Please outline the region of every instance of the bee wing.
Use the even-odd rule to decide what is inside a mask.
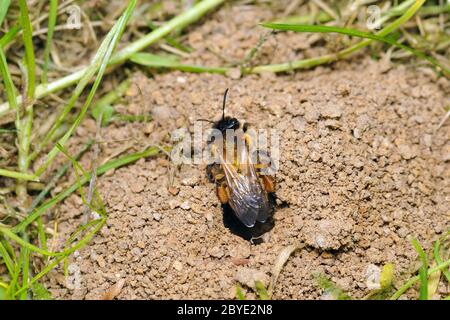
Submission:
[[[227,182],[230,191],[229,202],[237,217],[248,227],[253,227],[256,221],[265,222],[269,216],[269,204],[256,172],[255,168],[247,152],[244,146],[239,159],[241,163],[241,173],[239,173],[235,167],[223,161],[222,164]]]

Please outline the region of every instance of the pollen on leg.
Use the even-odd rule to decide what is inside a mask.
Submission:
[[[244,136],[244,138],[248,146],[251,146],[252,142],[252,140],[249,134],[245,133]]]
[[[226,190],[226,186],[221,185],[217,186],[216,191],[216,192],[220,202],[223,204],[229,203],[228,202],[229,198]]]
[[[269,176],[263,175],[262,174],[261,178],[264,188],[266,191],[267,192],[274,192],[275,190],[275,182],[273,178]]]

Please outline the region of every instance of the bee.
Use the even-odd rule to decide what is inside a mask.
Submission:
[[[216,161],[206,167],[208,180],[216,185],[216,194],[224,209],[224,214],[231,210],[234,217],[244,230],[238,227],[241,231],[235,232],[252,241],[258,238],[265,232],[273,227],[272,215],[274,210],[275,198],[275,181],[273,176],[261,174],[265,165],[258,163],[262,156],[269,157],[268,153],[258,150],[255,164],[251,157],[252,139],[247,133],[248,127],[247,123],[242,123],[236,118],[225,116],[225,108],[228,90],[227,88],[223,96],[222,117],[219,121],[213,123],[213,129],[218,130],[222,138],[222,146],[212,137],[207,142]],[[234,134],[234,143],[224,142],[227,132],[237,132],[239,129],[242,134]]]

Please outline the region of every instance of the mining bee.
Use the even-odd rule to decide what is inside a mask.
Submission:
[[[213,128],[221,135],[222,141],[221,145],[217,143],[215,137],[210,137],[207,142],[213,156],[217,161],[208,165],[206,169],[208,179],[216,185],[217,196],[224,209],[224,223],[233,232],[253,242],[258,241],[262,235],[273,227],[272,215],[274,210],[275,198],[275,182],[273,176],[263,174],[262,170],[266,165],[261,163],[262,157],[266,157],[265,164],[270,157],[267,152],[256,150],[257,154],[256,161],[251,157],[252,138],[247,134],[249,125],[240,122],[237,118],[225,116],[225,108],[228,90],[227,88],[223,96],[222,117],[219,121],[213,123]],[[239,132],[243,134],[234,134],[232,145],[226,138],[226,134],[230,131],[234,133]]]

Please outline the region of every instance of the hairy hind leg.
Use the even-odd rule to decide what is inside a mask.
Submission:
[[[229,199],[228,193],[226,189],[227,187],[223,185],[219,185],[216,187],[216,191],[219,201],[222,203],[220,204],[224,204],[228,203]]]
[[[272,176],[262,175],[261,178],[263,186],[266,191],[266,192],[271,193],[275,192],[275,182]]]

